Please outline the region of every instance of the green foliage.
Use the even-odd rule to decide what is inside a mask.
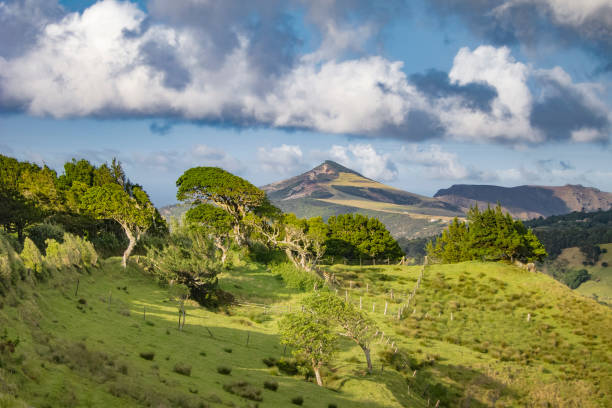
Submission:
[[[273,391],[277,391],[279,385],[277,381],[272,380],[268,380],[264,382],[264,388]]]
[[[0,295],[2,295],[3,289],[7,289],[24,275],[25,268],[21,259],[17,254],[14,249],[7,234],[3,231],[0,230]]]
[[[285,263],[275,264],[270,267],[270,270],[275,274],[281,276],[287,287],[305,291],[309,291],[313,289],[315,284],[319,287],[322,287],[324,282],[320,277],[313,272],[305,271],[286,261]]]
[[[186,376],[190,376],[191,374],[192,366],[188,364],[178,362],[180,363],[176,363],[173,369],[173,371],[179,374]]]
[[[471,260],[519,260],[523,262],[530,262],[542,260],[546,255],[546,251],[532,231],[525,228],[521,221],[514,221],[509,213],[503,215],[500,204],[494,209],[488,208],[482,212],[476,207],[471,208],[467,213],[468,222],[461,222],[456,217],[445,231],[435,240],[435,244],[428,244],[427,251],[432,260],[436,260],[443,263],[453,263]]]
[[[232,383],[223,385],[223,389],[228,392],[239,396],[248,399],[255,401],[262,401],[261,390],[245,381],[240,381]]]
[[[575,247],[590,246],[601,244],[612,243],[612,209],[606,211],[588,212],[573,212],[569,214],[553,216],[526,221],[525,225],[533,229],[535,234],[545,247],[549,255],[549,259],[554,259],[566,248]]]
[[[598,261],[600,256],[602,252],[600,246],[588,243],[582,244],[580,248],[581,253],[585,256],[585,260],[588,264],[593,265]]]
[[[286,314],[279,322],[279,328],[281,339],[281,343],[290,345],[293,348],[292,353],[297,357],[302,357],[306,360],[312,362],[312,367],[316,374],[318,385],[323,386],[320,377],[320,369],[322,365],[330,360],[337,349],[336,337],[327,323],[327,320],[313,314],[307,313]]]
[[[591,276],[586,269],[582,269],[578,270],[572,270],[568,272],[563,276],[563,280],[566,285],[572,289],[576,289],[583,283],[591,279]]]
[[[225,211],[232,217],[232,225],[237,242],[241,245],[246,241],[246,234],[244,230],[243,221],[248,213],[255,212],[262,207],[266,208],[271,207],[264,192],[245,180],[217,167],[196,167],[188,170],[177,180],[176,184],[178,188],[177,199],[194,203],[201,203],[212,202]]]
[[[65,231],[62,226],[45,222],[46,223],[35,224],[27,228],[25,232],[27,237],[32,240],[41,252],[43,254],[45,254],[46,245],[45,242],[48,239],[53,239],[59,242],[63,242],[63,238]]]
[[[98,256],[92,244],[83,238],[68,233],[64,233],[63,242],[59,242],[54,239],[46,239],[46,253],[44,260],[47,264],[58,269],[66,267],[75,267],[80,268],[84,267],[95,266],[98,262]]]
[[[165,245],[160,248],[152,246],[147,249],[147,254],[144,258],[145,268],[163,282],[171,282],[184,285],[189,288],[191,298],[203,305],[210,305],[216,302],[215,294],[218,282],[217,275],[220,271],[220,266],[214,255],[214,249],[211,242],[197,231],[185,229],[180,229],[169,236]]]
[[[359,214],[345,214],[336,216],[329,217],[328,222],[330,231],[328,239],[326,243],[328,256],[334,256],[352,259],[356,259],[360,257],[380,259],[381,258],[388,258],[395,260],[402,257],[403,253],[397,242],[391,235],[384,225],[377,218],[369,217]]]
[[[129,244],[124,253],[123,260],[123,266],[126,267],[128,258],[131,252],[143,233],[153,225],[156,215],[156,211],[151,202],[147,194],[139,186],[132,186],[130,195],[121,185],[112,183],[97,187],[93,187],[87,190],[81,199],[81,205],[83,209],[93,216],[99,219],[113,219],[122,227],[129,241]]]
[[[26,238],[24,242],[24,247],[20,255],[25,267],[37,274],[41,274],[43,270],[43,258],[38,248],[30,238]]]
[[[224,366],[219,366],[217,367],[217,371],[219,374],[226,375],[230,375],[232,370],[230,367]]]

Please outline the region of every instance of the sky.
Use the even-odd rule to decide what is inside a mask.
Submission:
[[[98,165],[118,157],[131,180],[144,186],[158,207],[176,202],[176,179],[191,166],[219,166],[260,186],[302,173],[328,159],[336,161],[375,180],[425,196],[454,184],[535,185],[581,184],[612,192],[612,0],[249,0],[126,0],[0,0],[0,153],[51,167],[61,173],[64,161],[84,158]]]

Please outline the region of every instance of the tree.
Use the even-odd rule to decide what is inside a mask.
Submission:
[[[362,350],[366,359],[367,369],[370,374],[372,371],[372,365],[370,353],[370,345],[375,327],[374,323],[361,311],[352,304],[344,301],[331,293],[321,292],[312,295],[305,299],[303,303],[308,311],[323,319],[326,319],[337,324],[341,329],[339,334],[353,340]]]
[[[218,167],[196,167],[188,170],[177,180],[176,184],[178,188],[177,199],[197,204],[201,203],[212,202],[229,213],[232,218],[232,226],[237,243],[243,246],[246,242],[246,232],[244,228],[243,221],[247,214],[268,203],[265,193],[247,181]]]
[[[144,259],[145,267],[156,275],[161,282],[184,285],[189,289],[189,297],[204,306],[211,303],[213,295],[217,289],[218,283],[219,264],[215,261],[214,250],[209,240],[204,237],[199,231],[180,228],[167,237],[166,243],[160,248],[153,246],[147,248],[147,253]]]
[[[228,251],[231,244],[232,219],[228,212],[218,207],[211,204],[201,204],[188,210],[186,214],[185,219],[191,227],[200,231],[211,239],[216,247],[222,252],[221,264],[225,264]]]
[[[133,189],[133,195],[131,196],[119,185],[114,183],[110,183],[99,187],[92,187],[86,191],[81,200],[81,204],[83,209],[98,219],[113,219],[122,227],[129,241],[128,246],[124,252],[122,262],[124,269],[127,265],[127,261],[134,247],[145,231],[152,225],[155,215],[155,209],[146,193],[141,188],[137,187]]]
[[[328,245],[328,255],[341,256],[352,258],[361,257],[398,259],[402,257],[403,253],[397,242],[391,235],[383,223],[376,218],[372,217],[368,217],[360,214],[344,214],[330,217],[329,216],[328,223],[330,231]]]
[[[472,260],[500,260],[530,262],[542,260],[547,254],[543,246],[531,230],[526,229],[520,220],[513,220],[509,214],[503,214],[499,203],[494,210],[489,207],[482,212],[476,207],[470,208],[467,214],[467,222],[461,222],[456,217],[446,230],[435,240],[435,244],[428,244],[427,253],[432,259],[445,263],[451,263]]]
[[[281,343],[290,345],[293,349],[294,356],[302,356],[310,362],[316,378],[317,384],[323,386],[320,370],[324,363],[329,361],[337,348],[336,337],[332,332],[326,319],[321,319],[315,315],[310,313],[297,313],[285,315],[279,324],[281,339]]]

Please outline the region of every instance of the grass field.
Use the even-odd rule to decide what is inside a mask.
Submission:
[[[366,375],[362,352],[350,342],[343,342],[331,366],[324,371],[324,390],[299,375],[289,375],[262,363],[263,358],[289,358],[290,352],[278,343],[277,320],[285,313],[297,310],[304,293],[290,289],[263,265],[243,262],[220,276],[220,286],[235,295],[239,305],[213,312],[190,304],[184,331],[177,330],[178,308],[165,289],[133,267],[124,272],[115,258],[89,273],[65,272],[33,287],[23,285],[1,301],[0,322],[8,339],[20,338],[15,354],[3,354],[0,372],[0,407],[16,405],[13,395],[33,406],[177,406],[182,407],[231,406],[288,407],[292,399],[301,395],[305,407],[422,407],[440,402],[440,406],[538,406],[542,405],[591,407],[612,405],[608,390],[612,388],[612,310],[576,294],[544,274],[533,274],[502,264],[469,263],[427,266],[419,289],[399,320],[397,312],[415,286],[421,270],[419,266],[350,267],[338,265],[329,268],[339,279],[338,295],[362,306],[377,323],[380,337],[373,345],[374,374]],[[242,381],[251,384],[244,395],[260,396],[263,401],[252,401],[223,390]],[[277,392],[263,387],[265,380],[278,382]],[[223,366],[231,370],[229,375],[218,373]]]
[[[593,297],[608,304],[612,305],[612,244],[603,244],[599,247],[608,251],[600,255],[600,259],[595,266],[585,266],[581,263],[585,258],[578,248],[566,248],[558,258],[568,260],[570,266],[576,269],[586,269],[592,276],[591,280],[583,283],[575,291],[589,297]],[[609,266],[602,266],[605,262]]]

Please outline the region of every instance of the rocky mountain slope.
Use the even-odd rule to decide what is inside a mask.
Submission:
[[[538,186],[526,185],[514,187],[504,187],[489,185],[454,185],[449,188],[439,190],[433,197],[445,202],[459,207],[464,211],[475,205],[482,207],[489,204],[494,205],[499,202],[503,208],[517,218],[526,219],[569,213],[573,211],[595,211],[599,209],[606,210],[612,208],[612,193],[603,192],[595,188],[578,185],[552,186]]]
[[[301,217],[321,216],[325,218],[334,215],[359,212],[371,216],[378,217],[395,237],[416,237],[437,234],[453,216],[462,216],[463,212],[458,206],[433,198],[423,196],[405,191],[377,182],[339,164],[328,160],[311,170],[300,175],[261,187],[267,193],[272,202],[286,212],[292,212]]]

